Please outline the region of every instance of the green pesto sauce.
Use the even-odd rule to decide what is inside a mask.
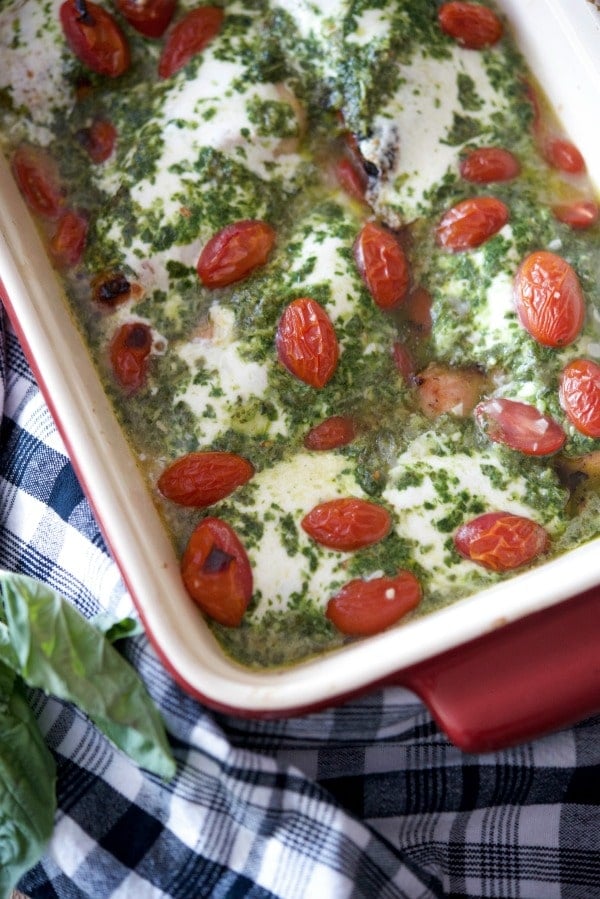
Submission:
[[[227,90],[247,97],[245,109],[256,138],[296,139],[299,162],[292,176],[285,175],[274,158],[268,178],[251,169],[243,145],[236,154],[205,144],[171,164],[168,174],[179,178],[177,194],[142,204],[137,189],[140,183],[159,184],[166,136],[162,112],[171,91],[200,75],[204,55],[198,54],[172,79],[156,79],[160,42],[146,40],[124,25],[132,50],[132,68],[115,83],[89,72],[68,54],[63,75],[72,88],[87,87],[71,109],[56,112],[50,151],[56,157],[72,206],[89,211],[90,224],[84,264],[66,277],[66,290],[119,418],[144,471],[178,554],[204,513],[162,500],[155,488],[157,474],[172,459],[203,446],[203,429],[227,413],[209,447],[246,456],[261,473],[300,452],[308,429],[333,414],[353,417],[357,438],[337,451],[366,495],[381,503],[397,458],[432,427],[440,438],[438,457],[449,459],[446,468],[416,460],[394,476],[399,493],[432,486],[431,496],[422,507],[443,540],[447,584],[440,590],[426,563],[428,549],[395,529],[381,542],[351,554],[344,574],[349,579],[409,569],[422,581],[425,597],[416,615],[424,614],[501,579],[482,570],[465,577],[451,537],[461,522],[488,510],[477,491],[461,487],[451,468],[454,453],[475,454],[489,443],[472,421],[445,414],[433,423],[419,412],[415,386],[398,375],[391,349],[397,339],[410,350],[418,370],[433,361],[454,366],[476,366],[507,384],[507,396],[530,384],[530,401],[562,422],[556,386],[566,355],[538,345],[520,325],[513,310],[495,315],[488,298],[496,279],[513,275],[517,261],[539,247],[554,247],[576,270],[590,308],[582,336],[598,334],[592,310],[600,314],[599,227],[577,232],[554,220],[547,198],[560,188],[560,176],[542,164],[531,136],[532,110],[524,89],[525,63],[508,36],[500,52],[482,51],[489,80],[510,102],[483,124],[478,114],[485,105],[474,80],[464,72],[457,72],[458,107],[442,143],[456,148],[457,166],[432,185],[404,236],[413,284],[425,287],[433,298],[431,335],[414,326],[403,308],[385,314],[376,307],[355,269],[352,246],[366,212],[341,200],[322,163],[340,147],[340,110],[348,130],[369,137],[374,117],[403,82],[402,71],[419,53],[435,59],[449,59],[452,44],[437,27],[437,2],[426,1],[349,0],[340,19],[301,38],[291,16],[261,0],[249,0],[226,14],[223,30],[209,51],[220,64],[242,66]],[[257,667],[291,664],[345,643],[323,614],[323,600],[304,589],[291,595],[287,611],[255,612],[268,597],[255,596],[239,629],[209,623],[222,647],[242,664]],[[101,309],[90,300],[90,280],[103,273],[120,272],[135,280],[135,263],[147,255],[164,257],[165,282],[130,302],[130,314],[151,324],[164,343],[164,352],[153,354],[146,382],[131,398],[122,393],[110,370],[106,348],[116,310]],[[493,461],[479,463],[485,481],[508,496],[519,477],[527,482],[521,500],[553,521],[555,554],[600,535],[598,493],[579,486],[570,499],[557,473],[557,461],[527,457],[499,447]],[[295,297],[309,295],[329,311],[335,310],[337,275],[348,279],[354,302],[335,322],[342,353],[334,377],[318,392],[292,376],[275,359],[274,334],[283,309]],[[176,252],[239,219],[263,218],[277,229],[277,244],[266,265],[239,283],[212,291],[202,288],[193,263]],[[266,369],[267,393],[229,404],[214,364],[200,356],[192,366],[177,352],[209,324],[213,303],[232,314],[241,362]],[[494,236],[475,253],[449,253],[436,245],[432,231],[443,212],[464,198],[492,193],[510,208],[510,232]],[[262,516],[256,510],[256,485],[251,481],[217,506],[250,551],[260,545],[266,524],[275,523],[286,554],[314,572],[321,562],[320,548],[303,544],[298,520],[275,504]],[[483,186],[465,183],[458,175],[458,160],[474,147],[495,144],[510,148],[521,160],[521,175],[512,181]],[[102,182],[90,166],[79,135],[95,116],[112,120],[119,136],[111,166],[116,178]],[[284,84],[294,93],[307,116],[302,128],[289,103],[250,93],[251,86]],[[598,443],[569,428],[565,454],[573,456],[600,448]],[[0,125],[24,116],[7,88],[0,88]],[[382,15],[389,27],[371,40],[359,39],[365,15]],[[209,128],[222,112],[212,97],[198,103],[194,115]],[[319,280],[319,245],[337,240],[331,266]],[[206,401],[199,413],[184,400],[187,389],[206,388]],[[169,124],[184,143],[197,123],[181,118]],[[15,29],[10,46],[19,47],[20,35]]]

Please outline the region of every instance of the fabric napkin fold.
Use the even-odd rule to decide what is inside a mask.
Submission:
[[[30,700],[58,767],[58,809],[53,836],[43,859],[22,880],[19,887],[33,899],[217,899],[227,897],[255,899],[424,899],[428,897],[537,897],[541,899],[600,898],[600,717],[515,749],[478,756],[465,754],[446,741],[417,697],[399,687],[382,690],[336,708],[303,717],[264,722],[214,714],[184,693],[165,671],[144,635],[123,640],[119,647],[139,672],[164,718],[178,766],[177,776],[169,785],[139,769],[109,743],[76,709],[36,691]],[[80,487],[61,440],[12,329],[4,316],[0,323],[0,362],[3,411],[0,435],[0,566],[32,576],[56,589],[88,618],[104,611],[116,616],[137,615]]]

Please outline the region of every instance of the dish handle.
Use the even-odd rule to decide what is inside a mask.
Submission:
[[[440,727],[454,744],[466,752],[487,752],[522,743],[575,723],[600,711],[600,586],[572,598],[504,626],[473,641],[406,669],[393,679],[419,695]]]

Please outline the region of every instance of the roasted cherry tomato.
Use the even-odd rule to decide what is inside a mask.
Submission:
[[[594,225],[598,222],[599,216],[599,207],[595,202],[587,200],[578,200],[571,203],[561,204],[553,207],[553,213],[556,219],[561,222],[568,225],[575,230],[585,229]]]
[[[469,182],[483,184],[506,181],[514,178],[520,173],[520,164],[517,158],[508,150],[497,147],[484,147],[471,150],[460,163],[459,170],[462,177]]]
[[[220,31],[224,17],[223,9],[212,6],[205,6],[190,10],[181,20],[177,21],[167,36],[159,62],[158,69],[159,76],[163,78],[170,77],[186,65],[191,58],[205,48]]]
[[[397,341],[393,343],[392,352],[393,359],[397,370],[405,381],[411,381],[415,375],[416,368],[413,357],[408,348],[402,343]]]
[[[179,458],[162,473],[158,480],[158,488],[165,497],[181,505],[195,507],[206,507],[226,497],[238,487],[246,483],[254,475],[254,468],[248,460],[230,452],[207,451],[205,452],[192,452]]]
[[[95,119],[90,126],[79,131],[77,135],[79,142],[88,154],[92,162],[99,164],[107,160],[113,153],[116,141],[117,133],[115,127],[110,121],[103,119]]]
[[[351,197],[360,201],[364,200],[366,190],[368,183],[368,178],[363,168],[355,164],[353,160],[342,155],[334,164],[334,171],[339,184],[346,193]]]
[[[144,36],[151,38],[161,37],[171,20],[176,6],[176,0],[114,0],[116,7],[131,26]]]
[[[65,37],[71,49],[84,65],[96,73],[114,78],[122,75],[130,66],[130,53],[127,41],[117,22],[109,12],[91,0],[65,0],[60,8],[60,20]]]
[[[580,333],[585,317],[585,301],[577,275],[569,264],[561,257],[548,251],[535,251],[523,261],[516,274],[514,288],[515,304],[520,321],[529,333],[542,345],[553,347],[562,347],[572,342]]]
[[[325,310],[315,301],[310,298],[303,297],[292,301],[283,312],[277,328],[276,345],[279,360],[296,378],[315,388],[323,388],[335,374],[339,357],[339,347],[334,328]]]
[[[439,245],[452,251],[461,251],[478,247],[495,234],[506,224],[509,218],[509,211],[505,204],[496,198],[484,196],[467,199],[458,203],[444,214],[436,229],[436,240]]]
[[[446,413],[462,417],[470,415],[487,385],[487,377],[476,368],[455,368],[431,362],[426,368],[419,372],[416,378],[418,404],[423,414],[432,419]]]
[[[57,223],[56,229],[50,240],[49,249],[54,262],[61,268],[73,267],[81,260],[85,247],[88,225],[88,221],[85,216],[73,210],[67,210],[62,214]]]
[[[549,416],[538,411],[535,407],[525,403],[505,398],[493,398],[481,402],[475,409],[475,418],[490,439],[528,455],[539,456],[555,453],[561,449],[566,440],[566,435],[562,427]]]
[[[233,529],[225,522],[217,518],[211,517],[202,520],[194,530],[183,554],[181,564],[182,578],[186,589],[192,598],[207,615],[225,626],[235,627],[240,624],[253,592],[253,580],[251,566],[245,549]]]
[[[559,138],[552,138],[542,142],[542,152],[547,162],[554,168],[566,173],[573,174],[582,174],[586,168],[584,159],[577,147],[567,140]]]
[[[340,632],[350,636],[366,636],[378,633],[393,625],[419,604],[422,596],[421,586],[413,574],[401,569],[394,577],[383,576],[368,580],[356,579],[345,584],[336,595],[329,600],[326,611],[326,616]]]
[[[115,376],[120,385],[129,392],[134,392],[142,386],[146,377],[149,358],[152,347],[152,335],[149,326],[142,322],[127,322],[120,327],[113,338],[110,347],[110,358]]]
[[[377,306],[383,309],[391,309],[401,303],[406,296],[410,281],[409,268],[405,253],[392,233],[374,222],[367,222],[362,228],[354,244],[354,257],[358,270]]]
[[[113,308],[127,301],[132,297],[133,287],[131,283],[121,271],[102,272],[95,276],[91,282],[92,296],[95,302],[107,308]]]
[[[229,285],[245,278],[256,268],[265,264],[277,238],[274,231],[266,222],[259,220],[242,220],[230,224],[214,235],[206,244],[200,255],[197,265],[197,271],[201,281],[206,287],[215,288]]]
[[[353,497],[346,497],[321,503],[312,509],[303,519],[301,523],[304,530],[317,542],[329,548],[342,551],[354,551],[380,541],[387,536],[391,529],[391,516],[385,508],[372,502]]]
[[[503,28],[502,23],[496,14],[490,9],[479,4],[470,2],[446,2],[438,9],[438,21],[442,30],[456,41],[460,45],[469,49],[481,49],[495,44],[502,37]]]
[[[463,524],[454,535],[454,541],[457,551],[463,556],[489,569],[500,572],[508,571],[522,566],[532,561],[547,550],[549,543],[548,534],[542,526],[526,517],[506,512],[490,512],[481,515]]]
[[[12,158],[12,169],[18,186],[28,206],[34,213],[50,220],[58,220],[63,208],[63,195],[58,168],[54,160],[45,149],[28,144],[22,144],[15,151]]]
[[[311,450],[322,451],[331,450],[346,445],[352,441],[356,435],[356,427],[352,418],[345,416],[332,416],[312,428],[307,434],[304,440],[305,447]]]
[[[568,364],[564,369],[560,377],[559,395],[561,404],[567,416],[577,430],[585,435],[596,439],[600,438],[600,365],[588,359],[580,358]]]
[[[414,289],[408,296],[403,305],[403,310],[406,320],[421,333],[425,334],[429,334],[431,330],[433,322],[432,315],[432,296],[428,290],[419,286]]]

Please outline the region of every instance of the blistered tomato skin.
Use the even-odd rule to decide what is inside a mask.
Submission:
[[[356,579],[345,584],[336,595],[329,600],[326,611],[326,616],[342,634],[356,637],[372,635],[381,632],[396,623],[418,605],[422,596],[421,586],[415,576],[410,572],[402,570],[392,577],[379,577],[368,580]]]
[[[547,162],[554,168],[565,173],[577,175],[584,173],[586,168],[584,159],[578,148],[569,141],[561,138],[554,138],[546,140],[543,144],[542,151]]]
[[[313,508],[303,519],[301,523],[303,529],[318,543],[328,548],[343,551],[354,551],[377,542],[385,538],[391,530],[391,517],[388,511],[375,503],[354,497],[347,497],[322,503]]]
[[[171,20],[176,6],[176,0],[149,0],[149,2],[140,2],[140,0],[114,0],[117,8],[130,25],[143,35],[150,38],[158,38],[163,34]]]
[[[78,132],[78,139],[82,146],[88,154],[92,162],[100,164],[106,161],[113,153],[117,137],[117,133],[114,126],[110,121],[103,119],[96,119],[89,127]]]
[[[202,520],[192,533],[182,557],[181,572],[184,586],[191,597],[208,616],[227,627],[239,626],[252,596],[253,588],[253,579],[251,567],[245,548],[232,528],[221,519],[209,517]]]
[[[508,208],[504,203],[496,198],[483,196],[467,199],[458,203],[444,214],[436,229],[436,242],[442,247],[451,251],[458,252],[478,247],[498,232],[508,221],[510,216]]]
[[[493,398],[481,402],[474,410],[475,418],[482,429],[492,441],[500,443],[527,455],[542,456],[556,453],[564,446],[566,435],[562,427],[549,416],[542,413],[533,406],[525,403],[505,398]]]
[[[559,395],[561,405],[570,421],[579,432],[589,437],[596,439],[600,438],[600,365],[590,360],[582,358],[573,361],[564,368],[560,378]]]
[[[202,250],[197,265],[198,276],[205,287],[212,288],[224,287],[248,277],[255,269],[265,264],[275,243],[276,237],[274,230],[269,224],[261,220],[248,219],[231,223],[211,237]]]
[[[217,35],[221,29],[224,17],[223,10],[217,7],[209,6],[203,6],[190,10],[182,19],[178,20],[167,34],[158,67],[158,73],[161,78],[166,78],[172,76],[186,65],[192,57],[203,50]]]
[[[30,209],[39,216],[52,221],[58,219],[62,212],[64,199],[57,165],[53,158],[43,148],[27,144],[21,144],[15,151],[12,158],[12,168],[17,184],[22,195]]]
[[[49,248],[54,263],[60,268],[68,268],[73,267],[79,263],[84,253],[88,228],[88,221],[86,217],[73,210],[67,210],[62,214],[57,223],[56,229],[50,241]]]
[[[334,328],[325,310],[315,301],[310,298],[303,297],[295,300],[286,307],[279,322],[276,334],[276,347],[279,360],[291,374],[308,385],[319,389],[325,387],[336,372],[339,356],[339,347]]]
[[[406,297],[410,282],[409,266],[404,252],[394,236],[389,231],[373,222],[367,222],[361,230],[354,245],[354,256],[357,268],[377,306],[385,310],[391,309],[399,305]]]
[[[548,251],[537,251],[527,256],[517,271],[514,286],[514,298],[519,319],[530,335],[542,345],[556,348],[566,346],[574,341],[583,327],[585,316],[585,300],[577,275],[571,266],[561,257]]]
[[[485,147],[470,151],[460,164],[459,169],[462,178],[473,183],[484,184],[512,180],[520,173],[520,164],[518,160],[510,151],[497,147]]]
[[[438,11],[438,21],[442,30],[460,45],[469,49],[482,49],[493,45],[501,38],[503,31],[502,23],[496,14],[490,9],[479,4],[471,2],[445,2]]]
[[[65,0],[60,9],[60,20],[66,40],[73,52],[83,64],[96,73],[113,78],[121,76],[130,67],[130,52],[127,40],[113,16],[107,10],[90,0]]]
[[[598,204],[590,200],[578,200],[571,203],[555,205],[552,210],[554,215],[557,220],[569,226],[574,230],[583,230],[593,226],[598,222],[600,215]]]
[[[463,524],[454,535],[454,544],[460,555],[493,571],[503,572],[515,569],[532,562],[549,548],[549,538],[545,528],[526,517],[506,512],[489,512],[479,516]]]
[[[254,475],[254,468],[248,460],[233,453],[214,451],[188,453],[176,460],[162,473],[158,481],[158,489],[167,498],[174,502],[185,506],[201,508],[208,506],[228,496],[238,487],[246,483]]]
[[[152,334],[149,326],[142,322],[129,322],[122,325],[116,333],[110,345],[110,358],[115,376],[120,385],[131,394],[142,387],[146,379],[148,363],[152,347]]]
[[[316,425],[308,432],[304,440],[304,446],[308,449],[315,451],[328,451],[349,444],[356,435],[356,427],[352,418],[344,416],[332,416]]]

